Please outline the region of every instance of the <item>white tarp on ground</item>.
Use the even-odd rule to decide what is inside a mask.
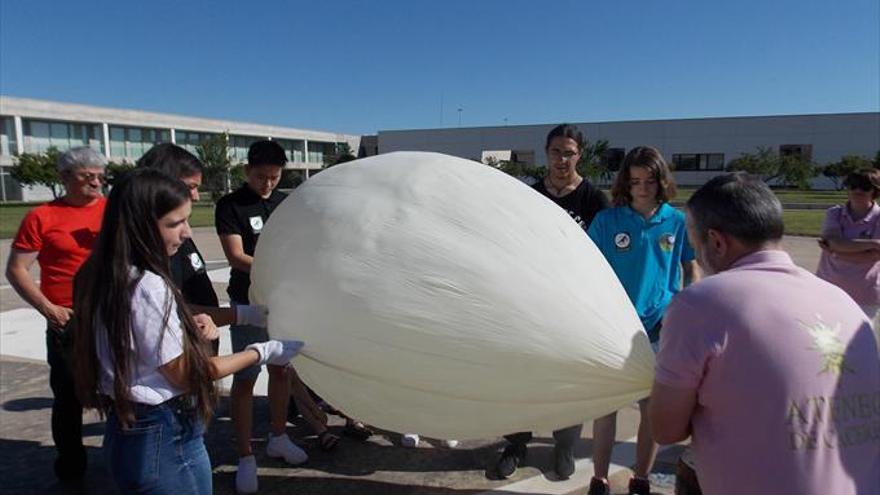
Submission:
[[[275,212],[261,233],[252,271],[252,301],[268,305],[271,336],[305,340],[305,349],[293,362],[303,379],[329,402],[354,417],[383,428],[443,438],[482,438],[519,431],[555,429],[604,415],[649,394],[655,360],[637,316],[616,276],[587,236],[563,210],[514,178],[475,162],[434,153],[397,152],[355,161],[323,171],[296,190]]]

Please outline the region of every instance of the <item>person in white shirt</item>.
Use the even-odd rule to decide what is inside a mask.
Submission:
[[[103,219],[103,226],[92,252],[74,280],[75,329],[75,377],[77,390],[85,407],[100,409],[106,416],[104,450],[108,465],[120,493],[187,494],[210,494],[212,490],[211,467],[203,439],[204,424],[210,419],[217,396],[214,381],[249,366],[266,363],[285,366],[301,348],[303,342],[268,340],[231,355],[211,357],[210,339],[218,330],[208,315],[192,315],[171,278],[168,260],[191,235],[188,219],[191,213],[190,192],[182,182],[157,170],[142,169],[125,176],[111,191]]]

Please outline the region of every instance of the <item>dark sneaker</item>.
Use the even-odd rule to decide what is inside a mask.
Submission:
[[[648,479],[642,478],[637,478],[635,477],[630,480],[628,490],[628,495],[650,495],[650,483]]]
[[[587,494],[588,495],[610,495],[610,488],[608,482],[599,478],[593,477],[591,480]]]
[[[554,449],[555,469],[558,479],[565,480],[569,478],[575,471],[575,461],[573,447],[564,447],[557,444]]]
[[[496,465],[496,473],[503,478],[507,478],[515,472],[518,466],[524,462],[526,455],[526,445],[508,445],[504,450]]]

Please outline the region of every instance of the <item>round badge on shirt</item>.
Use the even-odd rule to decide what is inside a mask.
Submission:
[[[673,248],[675,243],[675,234],[667,233],[660,236],[658,240],[659,245],[662,251],[666,252],[670,252]]]
[[[202,259],[198,253],[191,253],[189,257],[190,257],[191,267],[192,265],[193,270],[197,272],[204,268],[204,263]]]
[[[631,245],[631,235],[627,232],[620,232],[614,235],[614,243],[618,250],[628,250]]]
[[[252,229],[253,233],[257,234],[260,233],[263,227],[263,218],[259,216],[249,217],[249,222]]]

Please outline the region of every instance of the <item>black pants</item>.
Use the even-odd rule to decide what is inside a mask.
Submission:
[[[556,442],[556,448],[573,450],[575,442],[580,438],[582,430],[583,424],[579,424],[553,431],[553,436]],[[531,440],[533,436],[531,432],[522,432],[503,436],[507,441],[513,445],[520,445],[524,446]]]
[[[55,474],[61,479],[71,479],[81,477],[86,468],[87,462],[86,453],[82,440],[82,419],[83,407],[76,396],[71,366],[72,340],[68,330],[61,330],[49,325],[46,332],[47,360],[50,367],[50,386],[54,396],[51,423],[53,440],[56,446],[58,456],[55,462]]]

